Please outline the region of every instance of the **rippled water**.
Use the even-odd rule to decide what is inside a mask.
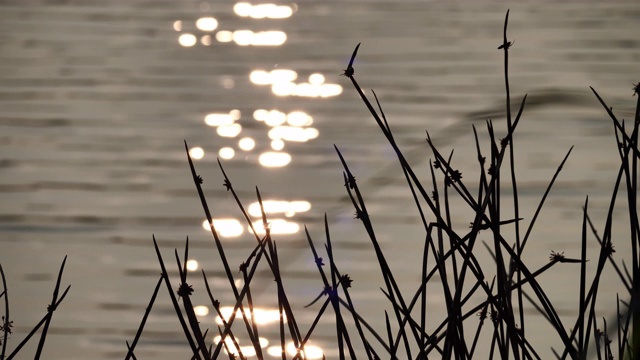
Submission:
[[[527,222],[554,171],[571,145],[575,147],[534,233],[527,254],[533,268],[546,263],[551,249],[578,257],[582,203],[588,193],[593,217],[602,227],[617,168],[612,126],[588,86],[596,88],[621,118],[632,118],[635,104],[631,89],[640,74],[640,6],[637,2],[513,3],[486,2],[338,1],[279,3],[277,7],[244,7],[239,10],[231,2],[165,1],[7,1],[0,5],[0,139],[2,143],[0,190],[0,259],[7,276],[15,332],[10,341],[15,345],[45,312],[62,258],[69,254],[63,284],[73,284],[70,293],[55,315],[45,353],[51,359],[121,358],[136,329],[160,272],[150,239],[154,233],[167,260],[189,235],[193,260],[208,273],[221,301],[229,301],[220,261],[202,224],[204,219],[187,166],[183,140],[187,140],[202,176],[214,217],[225,226],[224,242],[231,263],[238,266],[255,244],[223,182],[216,160],[218,156],[247,207],[256,201],[254,185],[271,204],[273,222],[285,233],[277,236],[289,291],[302,322],[311,320],[317,309],[302,309],[322,288],[301,230],[306,223],[318,246],[324,239],[321,216],[327,213],[341,270],[354,278],[353,296],[364,315],[382,330],[384,301],[372,249],[345,196],[340,165],[332,144],[340,147],[362,187],[380,239],[403,289],[411,290],[417,281],[422,237],[416,211],[390,148],[342,72],[356,44],[362,42],[354,67],[361,86],[376,89],[397,139],[420,174],[427,175],[426,132],[447,153],[455,147],[454,162],[470,182],[476,170],[471,124],[482,132],[489,117],[504,134],[504,88],[501,41],[504,12],[511,7],[509,35],[516,42],[510,53],[511,91],[516,103],[528,92],[527,107],[516,137],[523,214]],[[187,358],[188,352],[166,292],[161,295],[152,314],[137,358]],[[567,320],[577,305],[573,268],[542,279]],[[264,273],[253,291],[266,310],[276,302],[270,279]],[[335,356],[332,324],[325,324],[314,342],[330,356]],[[613,274],[606,272],[602,298],[620,290]],[[193,278],[197,305],[209,303],[196,271]],[[542,354],[558,340],[533,337]],[[529,323],[530,332],[543,334],[549,329],[543,321]],[[265,326],[265,335],[276,345],[277,327]],[[464,227],[470,221],[454,208],[454,222]],[[433,311],[442,311],[442,298],[432,295]],[[202,316],[203,327],[214,327],[213,316]],[[624,255],[625,241],[615,246]]]

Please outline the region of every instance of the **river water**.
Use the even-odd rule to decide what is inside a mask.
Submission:
[[[160,274],[151,239],[154,233],[168,263],[190,237],[195,303],[212,312],[198,270],[205,269],[217,298],[228,305],[230,296],[210,234],[202,227],[204,217],[187,165],[183,140],[187,140],[195,161],[232,266],[238,266],[256,244],[224,183],[215,158],[219,158],[246,206],[255,202],[255,185],[269,205],[287,288],[303,329],[307,329],[318,308],[303,309],[323,288],[301,227],[306,224],[319,249],[324,241],[323,216],[326,212],[339,267],[354,280],[352,294],[358,310],[384,334],[384,309],[390,310],[379,288],[383,284],[372,247],[344,191],[340,162],[332,145],[341,149],[364,194],[378,236],[402,289],[413,292],[419,278],[423,236],[418,215],[391,149],[348,80],[340,75],[357,43],[362,43],[354,66],[359,84],[377,92],[396,138],[416,171],[429,183],[426,132],[445,155],[455,148],[453,161],[469,182],[478,177],[472,124],[487,145],[486,119],[492,119],[501,138],[505,132],[503,53],[495,48],[502,43],[503,17],[510,7],[509,40],[516,40],[510,52],[510,79],[514,109],[527,92],[527,106],[515,138],[522,216],[527,226],[550,178],[571,145],[576,145],[533,232],[524,257],[534,270],[547,262],[551,250],[579,258],[582,206],[588,194],[591,215],[601,232],[618,166],[612,124],[588,86],[594,87],[621,118],[632,119],[635,106],[632,86],[640,80],[640,2],[600,2],[380,1],[309,1],[264,5],[228,2],[115,0],[109,1],[4,1],[0,6],[0,129],[2,174],[0,180],[0,260],[6,275],[14,332],[8,345],[11,350],[45,313],[62,259],[69,255],[62,283],[73,286],[54,316],[44,355],[48,359],[123,358]],[[172,359],[190,357],[166,291],[162,289],[138,349],[138,358]],[[562,264],[564,268],[540,279],[569,328],[578,303],[576,266]],[[543,319],[528,305],[530,338],[544,359],[559,342]],[[611,317],[620,283],[613,271],[605,271],[601,292],[603,316]],[[253,293],[268,315],[276,300],[270,276],[260,274]],[[312,342],[331,358],[337,356],[330,313]],[[624,208],[615,211],[620,225],[617,254],[626,259]],[[443,297],[434,292],[428,300],[436,320],[444,312]],[[267,316],[264,333],[270,347],[277,346],[277,327]],[[453,222],[462,230],[468,225],[470,214],[453,208]],[[201,317],[202,328],[216,329],[212,313]],[[599,246],[590,238],[589,253],[593,259]],[[22,355],[30,357],[38,341],[33,340]]]

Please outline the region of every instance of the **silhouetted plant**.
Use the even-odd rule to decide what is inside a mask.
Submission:
[[[507,39],[508,11],[505,18],[502,44],[497,47],[504,55],[506,135],[499,139],[492,120],[485,121],[490,142],[488,152],[484,154],[474,125],[473,129],[479,172],[477,193],[473,194],[466,183],[470,177],[453,167],[451,156],[442,155],[427,132],[427,144],[433,155],[430,165],[430,184],[417,176],[398,145],[375,92],[375,108],[356,81],[354,63],[360,44],[355,49],[343,75],[349,79],[397,156],[424,228],[423,261],[420,267],[421,281],[412,293],[402,293],[378,240],[361,190],[343,154],[335,147],[343,169],[344,186],[355,210],[355,218],[361,222],[371,242],[384,281],[383,296],[387,298],[392,309],[385,313],[385,329],[375,330],[357,310],[348,290],[353,280],[340,271],[333,254],[328,221],[325,215],[326,259],[320,256],[307,229],[305,233],[320,276],[320,294],[306,307],[319,306],[316,316],[305,333],[297,322],[282,279],[276,241],[272,238],[259,190],[256,194],[260,204],[265,236],[259,236],[222,165],[218,162],[224,178],[224,186],[232,195],[256,238],[255,248],[240,266],[243,286],[237,286],[202,190],[203,178],[198,175],[185,143],[191,174],[235,300],[230,318],[225,319],[220,312],[220,301],[214,298],[204,272],[203,276],[210,301],[223,323],[218,329],[221,338],[216,345],[208,341],[198,322],[190,301],[193,288],[187,282],[188,238],[182,261],[174,251],[180,278],[177,294],[183,299],[181,307],[154,237],[154,244],[162,273],[134,341],[128,347],[127,359],[134,358],[134,351],[161,284],[165,283],[194,359],[216,359],[224,348],[229,358],[245,359],[234,333],[241,332],[249,337],[258,358],[263,358],[251,294],[251,285],[259,263],[265,263],[275,280],[279,315],[279,334],[283,360],[287,340],[293,342],[298,352],[293,359],[304,359],[304,348],[330,306],[335,318],[336,346],[340,359],[357,357],[403,359],[435,357],[446,359],[494,358],[541,359],[537,351],[527,339],[524,303],[528,302],[548,321],[563,347],[554,351],[558,358],[585,359],[593,348],[598,358],[636,358],[640,350],[640,259],[637,254],[640,231],[637,212],[638,152],[638,129],[640,122],[640,95],[633,125],[630,133],[596,91],[592,90],[612,121],[619,148],[620,165],[603,231],[598,232],[588,213],[588,198],[584,202],[581,235],[581,255],[577,258],[569,258],[563,253],[550,250],[549,263],[537,269],[530,268],[521,258],[545,201],[571,152],[570,148],[557,168],[526,227],[520,210],[514,151],[514,135],[523,113],[527,97],[523,96],[516,114],[512,114],[507,55],[515,43]],[[539,276],[560,263],[577,263],[580,269],[577,318],[568,326],[564,323],[538,280]],[[616,332],[617,344],[613,344],[605,320],[599,321],[595,309],[602,272],[607,262],[613,267],[627,290],[628,302],[619,299]],[[615,249],[612,241],[613,211],[620,189],[625,186],[631,233],[631,270],[614,258]],[[447,312],[439,319],[431,313],[429,322],[437,324],[431,332],[426,329],[427,285],[435,279],[441,286]],[[453,196],[459,197],[474,214],[469,228],[455,229],[448,214]],[[482,267],[474,254],[481,231],[489,232],[490,241],[483,243],[493,257],[495,268]],[[592,278],[586,278],[587,238],[590,232],[601,245],[595,261],[596,269]],[[483,330],[492,333],[488,354],[477,354],[480,335]],[[512,193],[508,197],[502,190],[503,177],[510,183]],[[514,218],[502,219],[503,207],[513,209]],[[480,295],[486,300],[471,305],[472,295]],[[233,327],[238,309],[242,319],[242,326]],[[506,239],[506,226],[513,227],[513,238]],[[475,327],[466,320],[472,317],[480,318]],[[634,85],[634,96],[639,93],[640,83]],[[364,354],[358,354],[356,344],[361,344]],[[229,338],[236,349],[231,349],[225,338]]]
[[[32,329],[18,345],[7,355],[7,349],[9,337],[13,332],[13,322],[10,318],[10,311],[9,304],[8,289],[4,271],[0,264],[0,275],[2,279],[3,290],[0,294],[0,298],[3,298],[5,305],[4,314],[1,318],[0,331],[2,337],[0,340],[0,360],[6,359],[8,360],[12,359],[16,356],[39,329],[43,326],[34,359],[40,359],[43,351],[45,342],[52,317],[58,306],[66,296],[70,288],[70,284],[58,298],[63,272],[67,257],[65,256],[58,274],[57,281],[54,289],[51,303],[46,308],[47,312],[44,316]]]

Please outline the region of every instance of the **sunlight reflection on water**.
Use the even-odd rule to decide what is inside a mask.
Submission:
[[[228,113],[211,113],[205,116],[204,120],[206,124],[213,127],[220,126],[227,126],[233,124],[235,120],[238,120],[240,114],[238,110],[237,115],[238,116],[234,116],[233,110]]]
[[[290,6],[267,3],[255,5],[245,2],[239,2],[234,5],[233,9],[236,15],[243,17],[250,17],[254,19],[261,19],[265,18],[274,19],[281,19],[290,17],[294,13],[294,8]]]
[[[268,227],[271,235],[290,235],[298,233],[300,230],[300,226],[298,223],[294,222],[284,219],[272,218],[268,218]],[[262,236],[266,234],[266,232],[262,220],[252,222],[253,227],[258,235]],[[249,231],[252,231],[251,227],[248,227]]]
[[[229,336],[225,340],[225,353],[229,353],[229,352],[234,356],[238,357],[241,352],[244,357],[251,357],[256,355],[256,349],[251,345],[240,345],[240,341],[236,340],[240,346],[240,352],[238,351],[234,342]],[[259,337],[258,341],[259,341],[260,348],[266,348],[269,344],[269,340],[263,337]],[[221,336],[218,335],[213,338],[214,343],[217,344],[221,341]],[[226,348],[230,350],[227,352]]]
[[[255,147],[255,142],[254,138],[246,137],[239,140],[238,145],[239,148],[245,151],[250,151],[254,149]]]
[[[213,219],[213,223],[216,230],[219,235],[223,237],[237,237],[243,234],[243,227],[239,221],[235,219],[227,218],[222,218],[220,219]],[[210,232],[211,228],[207,220],[204,220],[202,224],[203,229]]]
[[[271,71],[259,70],[255,70],[250,73],[250,80],[257,85],[270,85],[272,93],[280,97],[293,96],[316,98],[325,98],[337,96],[341,94],[343,90],[341,84],[325,83],[325,79],[324,75],[318,73],[314,73],[309,76],[308,82],[302,82],[298,83],[294,82],[299,76],[295,71],[287,69],[276,69]]]
[[[218,26],[218,22],[215,18],[211,17],[202,17],[197,20],[195,24],[197,28],[201,30],[202,31],[211,31],[215,30]]]
[[[280,314],[278,309],[272,309],[260,307],[253,307],[253,314],[256,324],[261,325],[267,325],[277,323],[279,323],[280,319]],[[225,306],[220,308],[220,312],[222,317],[216,315],[215,322],[219,325],[223,325],[223,317],[225,321],[229,321],[234,309],[232,306]],[[240,309],[237,309],[235,314],[236,319],[242,319],[242,313]],[[245,307],[245,315],[247,318],[251,318],[251,313],[249,309]],[[285,324],[287,321],[286,314],[283,314]]]
[[[263,200],[263,205],[265,213],[270,214],[275,214],[282,213],[286,215],[284,216],[291,217],[297,213],[306,212],[311,209],[311,204],[307,201],[294,201],[272,200]],[[260,217],[261,215],[261,210],[259,202],[252,202],[248,208],[248,211],[251,216]]]
[[[233,159],[235,155],[235,151],[233,148],[229,147],[224,147],[219,149],[218,154],[220,158],[227,160]]]
[[[203,158],[205,154],[204,150],[200,147],[194,147],[189,150],[189,152],[190,156],[195,160],[199,160]]]
[[[283,167],[287,165],[291,162],[291,155],[285,152],[279,151],[269,151],[262,153],[259,157],[259,162],[263,167],[270,168],[274,168]]]
[[[233,42],[239,46],[265,46],[269,47],[282,45],[287,41],[287,36],[285,32],[280,30],[271,30],[255,31],[248,29],[239,29],[235,30],[220,30],[215,35],[215,39],[221,43],[228,43]],[[239,2],[234,7],[234,11],[238,17],[246,17],[254,19],[285,19],[291,16],[295,9],[291,7],[272,4],[264,4],[254,5],[244,2]],[[197,19],[194,23],[195,29],[205,34],[200,37],[202,45],[207,46],[211,45],[212,39],[209,33],[218,29],[219,21],[215,18],[211,16],[205,16]],[[178,42],[182,47],[194,47],[197,43],[198,35],[186,32],[179,35]],[[175,20],[172,24],[173,30],[177,32],[182,32],[185,28],[185,23],[181,20]]]
[[[199,268],[199,264],[197,260],[195,260],[191,259],[187,261],[186,267],[188,271],[195,271]]]

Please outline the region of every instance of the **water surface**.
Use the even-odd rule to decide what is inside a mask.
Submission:
[[[281,3],[273,14],[236,13],[233,2],[159,1],[59,1],[4,2],[0,7],[0,91],[2,158],[0,221],[0,260],[6,272],[15,331],[9,348],[19,342],[44,313],[63,257],[69,254],[63,282],[73,287],[56,314],[44,354],[50,359],[123,358],[160,273],[150,239],[154,233],[167,260],[189,235],[193,257],[208,274],[221,301],[230,301],[220,261],[202,224],[204,218],[186,163],[183,141],[201,149],[202,159],[196,161],[215,218],[229,220],[231,236],[223,237],[229,259],[237,267],[256,242],[245,226],[230,194],[224,189],[216,161],[218,156],[247,207],[255,201],[255,185],[265,199],[276,201],[272,217],[284,224],[278,241],[291,294],[302,320],[310,322],[317,309],[302,309],[323,288],[301,230],[306,223],[317,245],[324,241],[322,218],[327,213],[341,270],[354,278],[353,297],[362,313],[383,331],[385,303],[372,249],[343,189],[341,167],[332,144],[341,148],[362,188],[379,237],[403,289],[411,290],[418,279],[422,237],[418,218],[394,155],[347,79],[340,76],[357,42],[362,44],[354,66],[361,86],[376,90],[398,141],[419,173],[426,176],[429,157],[425,129],[446,154],[455,147],[454,162],[469,181],[477,176],[471,124],[484,133],[486,119],[492,119],[500,133],[505,134],[503,55],[499,50],[505,11],[511,7],[509,34],[516,41],[510,53],[510,79],[514,105],[527,93],[529,101],[516,138],[522,212],[527,225],[549,179],[571,145],[576,145],[531,239],[526,255],[533,268],[546,264],[551,250],[579,256],[581,207],[588,194],[593,217],[602,227],[616,172],[616,146],[610,122],[588,87],[594,86],[621,118],[631,119],[635,103],[631,88],[640,72],[640,5],[634,2],[539,3],[374,1]],[[174,359],[189,355],[167,295],[161,291],[139,349],[138,358]],[[561,314],[570,320],[577,303],[575,269],[566,268],[540,280],[547,286]],[[276,303],[270,278],[260,277],[254,293],[267,307]],[[619,286],[614,274],[606,271],[601,296],[610,298],[601,309],[612,308]],[[327,322],[313,341],[333,357],[333,324]],[[198,305],[208,302],[197,271],[192,275]],[[559,341],[540,336],[531,338],[542,354]],[[534,314],[530,332],[544,334],[550,328]],[[454,209],[454,222],[464,229],[468,224],[468,213]],[[431,300],[434,313],[443,312],[442,301],[435,292]],[[213,316],[202,316],[203,327],[214,327]],[[625,254],[624,228],[617,252]],[[597,247],[593,238],[589,250],[594,255]]]

